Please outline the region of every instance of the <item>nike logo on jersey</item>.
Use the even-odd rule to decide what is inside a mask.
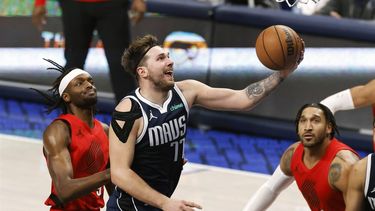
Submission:
[[[375,186],[372,191],[369,193],[374,193],[375,191]]]
[[[150,114],[149,121],[151,121],[153,119],[157,119],[157,117],[153,115],[152,111],[150,109]]]

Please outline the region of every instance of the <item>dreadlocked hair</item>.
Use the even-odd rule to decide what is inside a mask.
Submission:
[[[67,112],[67,106],[66,104],[61,97],[59,93],[59,86],[61,82],[62,79],[70,72],[76,68],[69,68],[67,69],[52,60],[43,58],[43,60],[44,60],[50,63],[56,67],[50,67],[46,69],[49,70],[56,70],[60,72],[61,74],[52,84],[52,88],[48,89],[47,92],[45,92],[32,88],[31,89],[39,93],[44,99],[46,104],[47,104],[47,108],[46,113],[48,114],[50,113],[57,108],[61,109],[62,113],[66,114]]]
[[[340,136],[339,131],[333,114],[328,107],[320,103],[308,103],[310,104],[306,104],[301,107],[298,112],[295,120],[295,124],[297,135],[298,133],[298,129],[299,121],[301,117],[302,113],[306,108],[311,107],[317,108],[321,110],[322,110],[327,122],[331,124],[332,130],[332,131],[330,134],[330,139],[332,139],[335,135],[336,132]]]

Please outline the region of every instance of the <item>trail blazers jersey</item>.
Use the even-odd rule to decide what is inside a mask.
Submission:
[[[356,154],[350,147],[338,141],[337,139],[333,138],[330,142],[326,150],[324,155],[316,165],[310,169],[306,167],[303,161],[304,148],[301,143],[298,145],[296,150],[293,155],[291,162],[291,170],[299,189],[303,195],[312,211],[345,211],[345,204],[342,192],[334,189],[329,185],[328,178],[329,171],[332,161],[340,150],[349,150]]]
[[[174,88],[169,91],[168,96],[162,107],[153,103],[141,96],[139,88],[125,98],[131,98],[136,101],[140,106],[142,111],[144,124],[141,134],[137,139],[133,161],[131,168],[149,185],[154,189],[163,194],[170,197],[174,191],[178,183],[182,169],[183,163],[183,146],[184,146],[188,115],[188,105],[180,89],[175,84]],[[118,187],[116,187],[115,196],[117,199],[117,203],[122,210],[144,210],[139,207],[147,206],[127,194]]]
[[[366,174],[365,187],[364,191],[366,202],[366,210],[375,210],[375,157],[373,153],[367,156],[367,167]]]

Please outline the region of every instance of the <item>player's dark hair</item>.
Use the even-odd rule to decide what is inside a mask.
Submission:
[[[144,36],[136,39],[125,51],[122,56],[121,61],[123,68],[134,76],[135,76],[138,81],[138,77],[136,73],[136,69],[141,65],[144,65],[144,63],[147,57],[145,57],[145,56],[150,49],[155,46],[159,46],[159,43],[156,37],[152,35],[146,35]]]
[[[325,117],[327,122],[331,124],[332,130],[332,131],[330,134],[330,139],[332,139],[335,135],[336,132],[339,136],[339,133],[338,128],[333,114],[328,107],[320,103],[310,103],[302,106],[297,113],[297,115],[295,120],[295,124],[297,135],[298,133],[298,127],[299,123],[302,113],[306,108],[311,107],[317,108],[323,111]]]
[[[76,68],[65,68],[54,61],[53,60],[42,58],[46,61],[50,63],[56,67],[50,67],[46,69],[49,70],[56,70],[60,72],[61,74],[52,84],[52,88],[48,89],[47,92],[43,92],[43,91],[32,88],[30,89],[34,90],[40,94],[41,94],[44,99],[46,104],[47,104],[47,111],[46,109],[47,114],[51,113],[54,109],[59,108],[61,109],[62,113],[66,114],[67,112],[67,106],[63,99],[62,98],[59,93],[59,86],[61,82],[62,79],[70,72]]]

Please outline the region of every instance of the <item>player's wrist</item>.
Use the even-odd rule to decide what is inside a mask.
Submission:
[[[161,198],[157,203],[157,207],[163,210],[164,210],[165,206],[166,208],[169,201],[170,199],[171,201],[171,199],[164,195],[163,194]]]

